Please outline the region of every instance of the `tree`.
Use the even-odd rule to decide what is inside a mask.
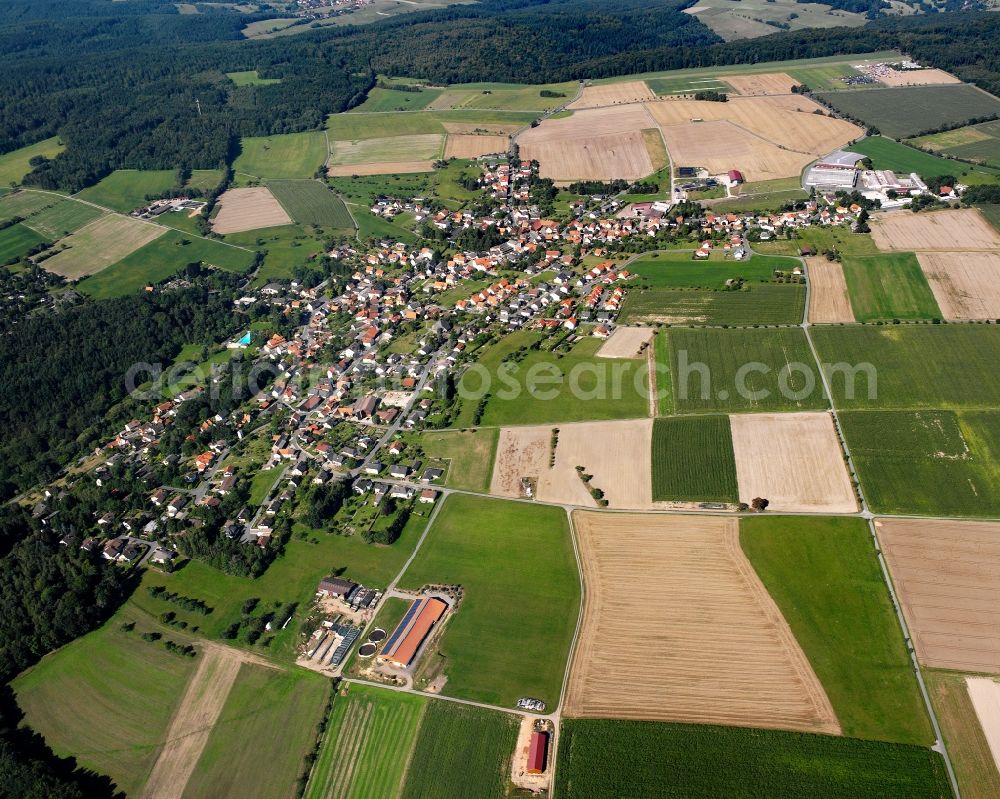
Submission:
[[[769,502],[766,498],[756,497],[751,501],[751,509],[755,512],[762,512],[769,506]]]

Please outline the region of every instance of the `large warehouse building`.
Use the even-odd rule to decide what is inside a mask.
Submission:
[[[435,597],[426,597],[414,601],[403,618],[388,639],[377,661],[405,668],[412,663],[420,647],[434,626],[444,615],[449,606],[442,600]]]

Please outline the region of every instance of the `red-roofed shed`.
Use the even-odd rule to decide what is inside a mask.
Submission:
[[[733,169],[728,171],[728,177],[731,183],[740,183],[744,182],[744,178],[741,172],[738,170]]]
[[[544,772],[546,767],[548,744],[548,733],[543,731],[537,731],[533,733],[530,743],[527,772],[533,774],[540,774]]]

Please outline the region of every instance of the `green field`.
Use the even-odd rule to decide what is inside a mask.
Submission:
[[[24,176],[32,170],[30,159],[38,155],[51,159],[63,151],[64,147],[59,141],[57,137],[53,137],[28,146],[0,155],[0,185],[7,186],[13,183],[20,183]]]
[[[711,79],[685,76],[681,75],[676,77],[649,78],[646,83],[650,90],[658,96],[664,96],[693,93],[700,91],[716,91],[736,94],[731,86],[721,78]]]
[[[48,240],[22,223],[19,223],[4,229],[0,230],[0,265],[4,264],[13,259],[18,259],[36,245],[44,243]]]
[[[798,324],[802,321],[805,305],[805,286],[796,284],[749,284],[740,290],[720,290],[674,289],[658,288],[629,291],[621,308],[620,321],[624,323],[665,323],[684,326],[717,325],[749,326],[756,325]]]
[[[882,136],[863,138],[850,147],[851,152],[856,152],[869,157],[875,169],[886,169],[905,174],[915,172],[926,179],[943,175],[953,175],[968,183],[996,182],[1000,170],[972,166],[923,152],[914,148]]]
[[[441,661],[426,665],[442,667],[448,679],[443,691],[447,695],[510,707],[522,696],[538,697],[553,707],[558,700],[570,643],[576,623],[580,599],[580,586],[567,519],[563,509],[455,494],[446,500],[427,539],[401,581],[401,587],[417,589],[428,583],[461,584],[464,592],[460,606],[446,622],[439,655],[424,655]]]
[[[837,408],[1000,408],[1000,378],[994,366],[1000,361],[1000,327],[981,325],[889,325],[885,326],[816,327],[811,334],[823,364],[847,365],[835,370],[830,381]]]
[[[883,578],[867,523],[863,519],[784,516],[745,518],[741,521],[741,546],[794,633],[826,691],[845,736],[931,746],[934,737],[900,628]]]
[[[712,210],[717,213],[735,213],[757,211],[774,211],[779,210],[789,203],[795,201],[808,199],[809,194],[802,189],[784,189],[751,195],[741,196],[713,203]]]
[[[651,449],[652,469],[652,496],[654,501],[673,500],[738,502],[738,488],[729,417],[724,415],[701,416],[660,418],[654,421]]]
[[[352,109],[349,113],[409,111],[414,111],[423,109],[433,102],[442,94],[442,90],[436,89],[423,88],[419,91],[406,91],[376,86],[368,94],[364,103]]]
[[[425,161],[439,159],[443,156],[445,137],[440,134],[430,134],[403,135],[380,138],[365,138],[347,141],[341,140],[331,141],[331,165],[359,165],[371,163]]]
[[[276,180],[268,182],[268,187],[294,221],[301,225],[315,225],[319,227],[354,231],[354,224],[352,218],[340,197],[332,191],[324,184],[315,180]]]
[[[1000,232],[1000,205],[979,205],[978,208],[985,218]]]
[[[443,122],[454,122],[472,125],[487,129],[496,125],[511,126],[509,125],[526,126],[539,117],[538,113],[485,109],[469,109],[465,110],[423,111],[418,113],[400,112],[391,112],[372,114],[350,113],[334,114],[327,118],[327,128],[331,140],[352,141],[375,138],[436,133],[443,134],[447,132]]]
[[[227,77],[237,86],[247,86],[270,85],[280,83],[281,79],[268,79],[260,78],[257,70],[230,72],[226,73]]]
[[[842,63],[825,66],[803,67],[786,70],[787,74],[799,83],[807,86],[814,91],[834,90],[846,88],[844,78],[859,74],[857,70],[848,63]]]
[[[429,703],[423,719],[413,755],[413,766],[407,776],[403,799],[500,799],[507,796],[511,761],[517,738],[517,722],[514,716],[485,709],[437,700]]]
[[[225,175],[222,170],[214,169],[204,169],[202,170],[191,170],[190,176],[184,186],[198,189],[204,192],[209,192],[217,188]]]
[[[876,128],[882,133],[893,138],[911,137],[946,125],[950,126],[965,120],[1000,113],[1000,100],[970,85],[951,85],[863,89],[818,94],[819,98],[841,112]]]
[[[144,205],[149,197],[161,196],[174,187],[176,175],[173,170],[155,170],[151,171],[131,170],[116,170],[95,185],[84,189],[75,196],[83,200],[118,211],[126,213]]]
[[[103,212],[88,204],[71,200],[64,200],[56,203],[32,215],[26,222],[32,229],[51,240],[55,240],[75,231],[101,216]]]
[[[0,196],[0,221],[7,221],[17,217],[26,218],[62,201],[60,195],[29,190],[21,190]]]
[[[840,413],[839,418],[868,503],[874,512],[965,517],[994,517],[1000,515],[1000,411],[969,411],[927,410],[923,411],[864,411]]]
[[[763,329],[677,329],[665,333],[668,340],[675,407],[678,413],[705,412],[733,412],[822,409],[828,407],[817,368],[802,330],[795,328]]]
[[[912,143],[918,146],[935,150],[954,157],[1000,166],[1000,121],[992,121],[927,136],[916,139]]]
[[[138,795],[157,756],[174,711],[181,701],[188,680],[199,662],[166,652],[162,644],[143,641],[138,632],[124,633],[119,629],[124,620],[135,618],[126,608],[100,628],[58,650],[18,677],[12,684],[27,724],[40,733],[58,756],[76,756],[79,766],[109,775],[128,795]]]
[[[858,234],[843,226],[812,226],[796,231],[796,239],[779,239],[763,242],[755,242],[754,247],[756,251],[778,255],[799,255],[800,248],[807,244],[821,254],[829,250],[834,251],[844,256],[851,255],[874,255],[880,252],[869,234]]]
[[[303,770],[305,756],[314,744],[317,724],[320,720],[329,694],[330,682],[322,676],[303,669],[284,671],[243,663],[185,789],[185,796],[246,796],[293,797],[295,782]]]
[[[471,491],[488,492],[499,433],[497,428],[482,428],[468,431],[428,431],[420,433],[415,439],[427,457],[446,462],[447,466],[444,482],[449,487]]]
[[[942,758],[924,747],[771,730],[594,719],[571,719],[562,721],[555,789],[561,799],[734,799],[803,799],[810,796],[825,799],[886,799],[891,796],[912,799],[950,799],[952,795]]]
[[[275,279],[292,279],[295,267],[309,263],[312,258],[323,250],[323,242],[319,241],[304,229],[294,224],[260,230],[229,234],[224,238],[227,242],[262,252],[264,257],[263,263],[257,273],[254,286],[261,286]]]
[[[627,270],[638,277],[634,282],[637,287],[648,288],[695,288],[722,289],[729,278],[742,278],[750,283],[773,280],[775,270],[790,271],[800,264],[797,260],[771,256],[754,256],[749,261],[721,260],[710,259],[702,261],[694,260],[689,252],[668,252],[641,257],[627,265]]]
[[[892,320],[927,320],[941,317],[941,312],[915,254],[909,253],[893,253],[874,256],[844,258],[842,265],[855,318],[859,321]]]
[[[241,152],[233,164],[234,171],[264,179],[309,179],[325,163],[327,156],[326,140],[322,132],[305,132],[265,137],[242,138]]]
[[[618,360],[595,357],[602,341],[591,337],[581,339],[570,351],[550,352],[529,347],[543,339],[537,331],[522,330],[511,335],[484,351],[477,367],[464,374],[459,386],[460,392],[481,393],[484,385],[490,393],[481,422],[485,425],[530,424],[643,417],[648,415],[648,399],[646,395],[646,364],[638,360]],[[472,427],[479,400],[469,397],[462,400],[462,406],[453,427]],[[519,350],[524,357],[515,362]]]
[[[190,263],[204,263],[227,271],[244,272],[253,264],[254,253],[249,251],[208,239],[186,235],[177,231],[170,230],[162,236],[145,245],[111,266],[81,282],[79,287],[82,292],[99,299],[134,293],[149,284],[163,281],[177,273]]]

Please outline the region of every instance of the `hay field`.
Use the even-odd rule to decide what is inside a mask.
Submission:
[[[872,238],[881,251],[920,251],[963,252],[989,250],[1000,250],[1000,233],[990,225],[977,209],[952,209],[928,213],[890,212],[873,215],[871,219]]]
[[[520,481],[524,476],[537,480],[536,496],[540,501],[594,508],[598,504],[589,492],[589,487],[602,489],[610,507],[640,510],[653,509],[650,452],[652,432],[652,418],[625,421],[587,422],[539,426],[511,427],[501,429],[490,489],[491,494],[507,497],[520,497]],[[550,467],[552,432],[556,426],[559,430],[554,465]],[[588,488],[575,469],[578,465],[593,476]]]
[[[1000,604],[996,599],[1000,591],[1000,524],[993,522],[941,521],[914,519],[882,519],[876,522],[879,537],[919,660],[926,666],[974,672],[1000,673],[1000,640],[996,632],[1000,623]]]
[[[597,357],[608,358],[636,358],[641,357],[640,350],[643,344],[651,342],[654,332],[652,328],[620,326],[612,333],[611,337],[604,341],[596,354]]]
[[[675,721],[836,733],[841,731],[830,702],[788,625],[739,546],[739,520],[732,518],[667,515],[613,514],[577,511],[573,516],[585,584],[583,621],[570,672],[564,710],[567,716]]]
[[[215,233],[224,234],[290,224],[292,219],[269,190],[265,187],[228,189],[218,200],[219,210],[211,225]]]
[[[479,135],[460,133],[448,135],[443,158],[473,159],[483,155],[506,152],[508,148],[510,139],[505,135]]]
[[[827,261],[825,257],[811,257],[806,259],[808,280],[810,284],[809,321],[813,323],[827,323],[854,322],[855,318],[849,298],[847,286],[841,263]]]
[[[110,214],[78,229],[60,243],[68,248],[41,262],[42,268],[70,279],[74,279],[96,273],[121,260],[131,253],[167,232],[167,228],[115,214]]]
[[[987,743],[995,765],[1000,771],[1000,684],[991,679],[979,677],[967,677],[966,682],[967,690]]]
[[[334,166],[431,160],[441,157],[444,140],[444,135],[432,133],[364,139],[352,141],[331,141],[331,155],[330,164]]]
[[[793,86],[799,85],[787,73],[763,73],[758,74],[726,76],[726,81],[735,91],[744,96],[757,95],[786,94],[790,93]]]
[[[994,319],[1000,317],[1000,253],[983,252],[979,253],[920,253],[917,257],[944,319],[969,320]]]
[[[960,79],[940,69],[929,69],[900,71],[889,68],[885,74],[879,75],[879,81],[885,85],[890,87],[958,84],[963,82]]]
[[[580,97],[566,107],[573,110],[641,102],[655,99],[656,95],[652,92],[645,82],[640,80],[633,80],[613,83],[587,86],[582,91]]]
[[[748,180],[767,180],[796,175],[813,159],[813,155],[783,150],[728,121],[720,120],[694,124],[678,125],[662,128],[667,147],[675,164],[704,167],[713,173],[722,173],[734,168],[739,169]]]
[[[359,165],[339,165],[331,166],[326,170],[329,177],[347,177],[355,175],[361,176],[391,174],[405,174],[427,172],[433,171],[433,160],[424,161],[396,162],[378,162]]]
[[[769,509],[779,511],[829,513],[853,513],[858,509],[854,490],[847,471],[831,415],[821,412],[815,413],[741,414],[730,416],[740,500],[749,504],[756,496],[770,500]]]
[[[513,134],[526,127],[528,123],[476,122],[445,121],[440,122],[449,134],[493,135],[497,136]]]

